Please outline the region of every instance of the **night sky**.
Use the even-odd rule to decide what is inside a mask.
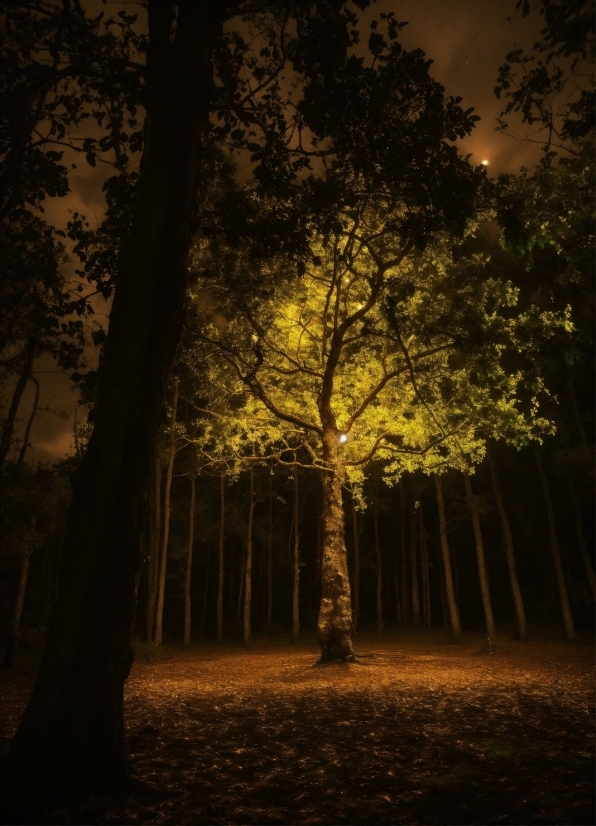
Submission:
[[[490,173],[515,172],[522,166],[533,166],[540,156],[536,145],[495,132],[495,120],[502,108],[502,103],[496,99],[493,92],[499,67],[514,44],[531,47],[540,27],[540,17],[533,15],[523,21],[512,0],[378,0],[369,16],[393,10],[398,20],[410,23],[402,32],[401,41],[407,49],[422,48],[433,61],[431,75],[445,85],[447,93],[461,96],[465,107],[473,106],[481,120],[471,136],[459,144],[465,153],[471,153],[473,164],[488,160]],[[36,373],[42,385],[41,406],[49,408],[38,415],[31,434],[35,449],[35,461],[60,460],[72,451],[72,433],[77,397],[68,378],[57,371],[50,357],[38,359]],[[100,220],[103,208],[102,183],[112,170],[93,169],[81,163],[71,177],[72,195],[46,203],[46,217],[59,227],[67,222],[69,212],[82,211],[92,224]],[[20,407],[21,419],[27,418],[33,399],[33,387],[30,382]],[[99,300],[96,304],[97,318],[107,319],[107,305]],[[525,132],[518,123],[513,131],[519,139]],[[68,265],[74,271],[77,262]]]

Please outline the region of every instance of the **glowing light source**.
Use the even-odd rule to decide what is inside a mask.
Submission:
[[[489,161],[488,160],[484,160],[480,163],[484,166],[487,167],[489,165]]]
[[[347,442],[348,438],[347,434],[345,433],[341,433],[339,436],[339,441],[341,444],[345,444]]]

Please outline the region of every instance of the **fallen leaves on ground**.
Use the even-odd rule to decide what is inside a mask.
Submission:
[[[479,637],[457,647],[420,638],[363,638],[356,643],[364,664],[313,666],[318,652],[313,642],[294,647],[262,643],[247,651],[237,646],[200,646],[185,652],[165,648],[157,658],[136,662],[126,687],[126,718],[129,753],[138,775],[168,792],[157,798],[137,793],[117,800],[93,802],[93,817],[102,823],[260,823],[581,824],[594,822],[593,656],[591,646],[545,642],[505,642],[492,654],[479,654]],[[4,730],[9,738],[25,703],[32,676],[26,672],[2,676],[8,703],[3,706]],[[65,815],[62,822],[82,822],[74,815]]]

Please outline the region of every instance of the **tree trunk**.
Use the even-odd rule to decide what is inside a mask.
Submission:
[[[20,626],[26,590],[31,550],[29,549],[22,555],[18,591],[14,610],[12,626],[3,663],[3,667],[12,667],[13,665],[15,652],[20,638]]]
[[[162,473],[161,462],[158,449],[156,449],[154,464],[154,475],[152,495],[153,501],[149,498],[152,514],[150,514],[151,527],[150,534],[150,557],[148,566],[146,632],[147,643],[154,643],[155,622],[159,576],[161,537],[161,517],[162,513],[161,490],[161,477]]]
[[[479,578],[484,612],[488,637],[491,642],[495,642],[495,630],[489,586],[480,520],[480,516],[472,490],[470,478],[467,473],[463,473],[465,487],[469,510],[470,510],[474,534]]]
[[[246,554],[244,570],[244,604],[243,627],[243,634],[244,644],[248,646],[252,638],[251,620],[252,602],[252,579],[253,535],[254,495],[254,466],[251,464],[249,476],[249,510],[247,528]]]
[[[542,486],[547,513],[552,560],[558,588],[566,636],[569,641],[574,640],[575,632],[567,588],[565,580],[554,515],[549,487],[545,473],[539,448],[535,448],[535,455],[539,478]]]
[[[406,530],[406,513],[403,478],[399,480],[400,500],[400,542],[401,572],[401,593],[402,621],[404,625],[408,622],[409,618],[407,563]]]
[[[191,591],[192,563],[194,539],[194,518],[196,491],[196,480],[195,473],[193,468],[191,476],[191,490],[189,516],[188,546],[185,577],[184,598],[184,648],[189,648],[191,644]]]
[[[375,490],[374,515],[374,529],[375,551],[377,575],[376,603],[377,615],[377,632],[380,636],[383,631],[382,596],[383,581],[382,576],[382,556],[379,533],[378,518],[378,491]]]
[[[131,640],[134,620],[147,487],[167,378],[182,327],[191,234],[191,222],[201,135],[208,125],[212,91],[212,43],[222,27],[221,14],[230,5],[212,0],[179,3],[175,32],[171,37],[175,6],[149,0],[149,43],[146,72],[148,112],[145,129],[146,138],[131,228],[120,263],[100,377],[94,430],[84,459],[73,480],[74,491],[66,529],[59,586],[46,647],[31,697],[3,765],[2,788],[26,801],[32,790],[48,799],[62,794],[66,786],[89,789],[130,788],[131,769],[124,747],[123,689],[133,660]]]
[[[498,474],[490,448],[486,447],[491,476],[493,493],[501,521],[504,548],[507,560],[509,576],[516,615],[519,639],[527,640],[527,626],[524,605],[518,578],[516,566],[512,536],[508,516],[501,494]]]
[[[202,640],[205,635],[205,627],[207,611],[207,606],[209,583],[211,552],[212,552],[211,543],[208,546],[204,589],[203,594],[200,634]]]
[[[293,522],[294,526],[293,545],[293,587],[292,610],[292,643],[297,644],[299,640],[300,627],[299,606],[300,561],[299,556],[299,499],[298,472],[295,465],[293,471],[294,493],[294,518]]]
[[[353,628],[355,632],[358,628],[360,609],[360,564],[359,541],[359,537],[357,515],[354,498],[352,498],[352,523],[354,551],[354,571],[353,580],[354,584],[353,603]]]
[[[13,394],[7,417],[3,425],[2,436],[0,440],[0,469],[4,464],[11,446],[11,442],[18,410],[22,396],[30,376],[36,353],[36,337],[31,337],[27,344],[24,355],[25,359],[23,367],[16,384]]]
[[[421,623],[418,577],[417,543],[416,511],[414,498],[413,498],[411,514],[410,560],[411,578],[411,620],[413,628],[419,628]]]
[[[176,449],[176,442],[175,431],[177,411],[178,391],[178,378],[175,377],[172,406],[172,417],[170,431],[170,447],[164,496],[164,523],[161,547],[161,554],[156,612],[154,640],[154,645],[161,646],[163,641],[163,614],[165,598],[165,589],[171,508],[171,489]]]
[[[218,580],[217,603],[217,644],[223,643],[223,607],[224,585],[224,538],[225,516],[225,476],[222,470],[220,477],[220,515],[219,536],[218,559]]]
[[[429,630],[432,626],[432,620],[430,594],[430,578],[427,539],[425,527],[422,502],[419,509],[420,525],[420,552],[422,583],[423,607],[424,626]]]
[[[40,383],[31,373],[28,378],[35,384],[35,394],[32,408],[26,427],[23,439],[23,443],[16,463],[18,467],[23,463],[25,458],[27,449],[29,446],[29,440],[31,428],[38,411],[40,391]]]
[[[439,515],[439,529],[446,597],[449,613],[449,617],[451,632],[454,640],[459,641],[461,638],[461,625],[458,607],[454,589],[449,545],[448,544],[445,509],[441,476],[434,474],[435,485]]]
[[[337,432],[334,422],[323,428],[323,457],[327,469],[323,475],[323,541],[321,571],[322,594],[317,625],[319,643],[321,647],[321,662],[353,659],[352,634],[352,617],[351,598],[344,530],[344,512],[342,498],[342,489],[345,473],[340,451]],[[329,412],[324,410],[322,418],[329,419]]]
[[[268,474],[268,523],[267,546],[267,614],[266,627],[269,634],[272,629],[273,595],[272,568],[272,536],[273,532],[272,525],[272,503],[273,499],[272,486],[272,474],[270,470]]]
[[[569,494],[573,509],[576,534],[588,581],[592,592],[593,598],[596,598],[596,589],[595,576],[591,558],[587,548],[582,522],[581,512],[578,503],[574,485],[572,480],[568,479]]]

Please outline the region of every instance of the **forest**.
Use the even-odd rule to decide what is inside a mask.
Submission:
[[[390,0],[149,0],[136,4],[90,0],[29,0],[0,4],[0,406],[0,759],[0,823],[590,823],[594,821],[593,646],[594,610],[594,0],[507,0],[512,46],[485,87],[499,102],[498,135],[530,146],[532,165],[498,172],[465,149],[480,120],[473,107],[433,77],[432,55],[404,46],[407,14]],[[67,458],[38,459],[40,421],[49,414],[55,374],[66,377],[76,400],[55,431],[72,445]],[[72,199],[81,168],[103,195],[99,218]],[[515,30],[534,21],[534,38],[521,48]]]

